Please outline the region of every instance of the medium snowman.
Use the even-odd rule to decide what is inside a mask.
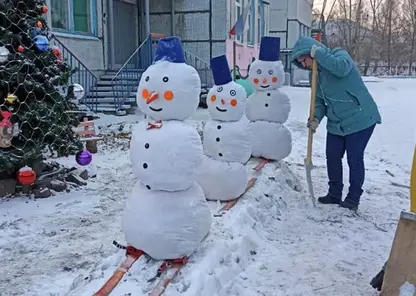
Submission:
[[[248,173],[244,164],[250,159],[251,153],[250,137],[248,127],[248,120],[244,115],[246,103],[246,92],[242,86],[232,81],[230,69],[225,55],[211,59],[211,67],[215,84],[208,93],[207,102],[209,113],[212,119],[206,123],[203,130],[204,140],[203,146],[204,150],[204,157],[203,164],[197,172],[197,182],[201,185],[208,200],[220,200],[224,201],[234,199],[240,196],[246,189],[248,181]]]
[[[200,137],[196,130],[183,121],[195,113],[198,105],[201,88],[201,81],[196,70],[185,63],[184,52],[180,39],[176,36],[159,40],[156,51],[154,63],[142,74],[136,98],[138,106],[148,119],[142,121],[133,129],[130,150],[130,156],[134,175],[140,180],[134,185],[124,211],[122,226],[128,244],[133,247],[146,253],[156,260],[178,259],[188,256],[196,250],[202,240],[209,232],[212,221],[212,216],[202,189],[195,181],[195,169],[202,163],[203,151]]]
[[[249,78],[257,90],[248,98],[246,109],[246,116],[250,121],[249,126],[251,137],[252,156],[257,157],[261,157],[266,159],[279,161],[285,158],[291,153],[292,147],[292,138],[290,132],[284,124],[288,119],[291,108],[289,97],[279,89],[283,86],[285,77],[283,65],[280,60],[280,38],[266,36],[261,39],[259,58],[251,64],[249,72]]]

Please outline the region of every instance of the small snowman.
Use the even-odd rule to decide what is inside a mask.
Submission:
[[[204,158],[203,163],[197,173],[197,182],[201,185],[208,200],[221,200],[223,201],[235,199],[245,192],[248,181],[248,175],[245,164],[249,159],[251,155],[251,148],[248,121],[244,114],[247,97],[244,88],[240,85],[232,81],[230,69],[225,55],[211,59],[211,67],[215,84],[208,93],[207,102],[208,108],[211,118],[205,125],[203,130],[204,140]]]
[[[170,37],[159,40],[154,62],[142,75],[137,94],[137,103],[142,112],[147,115],[147,119],[141,122],[133,129],[130,150],[133,172],[139,180],[134,186],[125,206],[122,227],[128,244],[133,247],[146,253],[153,258],[159,260],[177,259],[189,256],[197,249],[201,241],[209,232],[212,221],[212,216],[202,189],[195,181],[195,169],[202,163],[203,151],[200,137],[195,129],[183,121],[195,113],[198,105],[201,88],[201,81],[196,70],[185,63],[184,51],[179,37]]]
[[[257,157],[261,157],[266,159],[279,161],[285,158],[291,153],[292,147],[292,138],[289,130],[284,125],[288,118],[291,108],[289,97],[279,89],[283,86],[285,77],[283,65],[280,60],[280,38],[266,36],[261,39],[259,58],[251,64],[249,72],[249,78],[257,90],[248,98],[246,109],[246,116],[250,121],[249,125],[251,137],[252,156]]]

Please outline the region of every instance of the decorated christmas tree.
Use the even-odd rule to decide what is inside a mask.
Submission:
[[[43,17],[49,9],[43,0],[0,0],[0,176],[14,176],[19,169],[25,166],[31,166],[43,160],[48,153],[60,156],[74,154],[83,148],[78,138],[73,133],[72,128],[79,124],[76,114],[76,105],[72,103],[73,93],[70,86],[66,95],[57,90],[68,85],[69,78],[74,72],[69,65],[60,59],[59,49],[49,47],[49,29]]]

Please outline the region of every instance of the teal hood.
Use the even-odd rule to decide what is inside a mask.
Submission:
[[[307,55],[309,55],[312,47],[314,45],[327,49],[327,47],[313,38],[308,36],[301,36],[294,45],[291,56],[291,62],[298,67],[305,70],[310,70],[310,69],[303,67],[297,60],[297,58]]]

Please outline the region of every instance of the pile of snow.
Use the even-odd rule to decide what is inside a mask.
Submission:
[[[210,234],[203,242],[184,269],[181,274],[169,288],[165,295],[176,295],[180,293],[187,295],[256,295],[256,287],[249,291],[245,286],[245,282],[250,280],[247,269],[254,270],[258,273],[266,272],[266,255],[275,249],[274,242],[279,240],[279,233],[278,229],[282,227],[281,219],[288,219],[286,212],[287,204],[295,202],[303,205],[301,183],[291,172],[288,166],[284,163],[266,165],[262,172],[258,177],[256,184],[239,202],[230,212],[223,216],[215,218]],[[88,272],[79,276],[73,283],[68,295],[81,296],[89,296],[96,292],[112,274],[124,257],[124,251],[119,251]],[[136,263],[114,291],[114,295],[146,295],[152,284],[147,283],[148,279],[154,276],[161,262],[153,260],[147,264],[144,258]],[[219,204],[210,201],[211,208],[214,213],[219,208]],[[258,160],[249,162],[248,167],[252,168],[257,164]]]

